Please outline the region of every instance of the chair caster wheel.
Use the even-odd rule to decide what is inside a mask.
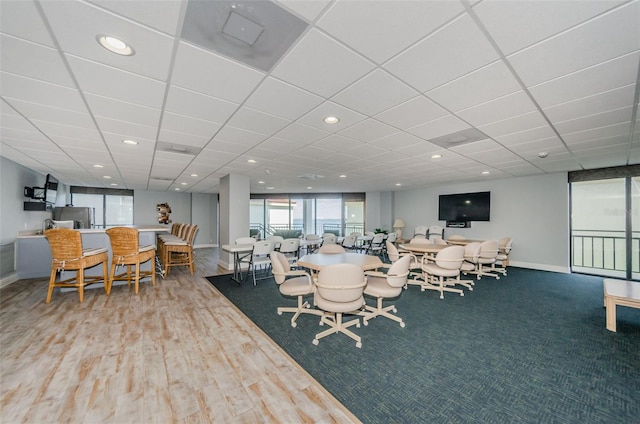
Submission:
[[[317,346],[319,344],[319,340],[318,339],[314,339],[312,342],[313,344]]]
[[[297,323],[296,322],[292,322],[291,325],[294,329],[297,325]]]
[[[362,343],[361,342],[357,342],[356,345],[357,348],[361,348],[362,347]]]
[[[401,328],[405,328],[405,323],[404,322],[400,322],[400,326]]]
[[[397,313],[397,309],[395,307],[392,309],[393,313]]]
[[[464,292],[460,293],[460,296],[463,297],[464,296]]]
[[[282,315],[282,311],[277,311],[278,316],[279,315]]]
[[[358,321],[355,326],[357,327],[355,328],[360,328],[361,326],[359,321]]]
[[[363,320],[363,322],[364,326],[368,326],[368,321]]]
[[[499,280],[500,278],[500,276],[497,276],[496,279]]]

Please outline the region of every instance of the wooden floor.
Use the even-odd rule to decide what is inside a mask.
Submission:
[[[108,298],[102,288],[87,289],[84,304],[79,304],[76,292],[54,292],[51,304],[45,304],[47,279],[21,280],[0,290],[0,423],[204,423],[351,423],[359,421],[327,392],[211,285],[202,277],[228,272],[217,265],[218,248],[197,249],[196,273],[193,277],[186,270],[176,269],[165,281],[159,277],[155,287],[142,282],[138,296],[126,286],[115,286]]]

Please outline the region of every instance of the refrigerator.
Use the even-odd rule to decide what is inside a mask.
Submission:
[[[95,221],[95,208],[83,207],[55,207],[53,211],[53,220],[58,221],[74,221],[74,229],[92,229]]]

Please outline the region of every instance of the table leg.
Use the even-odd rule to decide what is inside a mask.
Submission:
[[[613,298],[609,296],[605,296],[606,314],[606,326],[607,330],[611,331],[616,332],[616,305]]]

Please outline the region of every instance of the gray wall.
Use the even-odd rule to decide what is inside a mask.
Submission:
[[[419,225],[436,225],[445,226],[445,222],[438,220],[438,195],[443,194],[461,193],[480,191],[491,191],[491,222],[471,222],[471,228],[463,229],[445,228],[445,237],[452,234],[459,234],[470,239],[495,239],[508,236],[513,238],[514,247],[511,253],[511,264],[525,267],[563,272],[569,272],[569,191],[566,172],[546,175],[483,181],[464,184],[453,184],[416,190],[394,192],[394,218],[402,218],[407,226],[403,231],[403,238],[410,238],[415,227]]]

